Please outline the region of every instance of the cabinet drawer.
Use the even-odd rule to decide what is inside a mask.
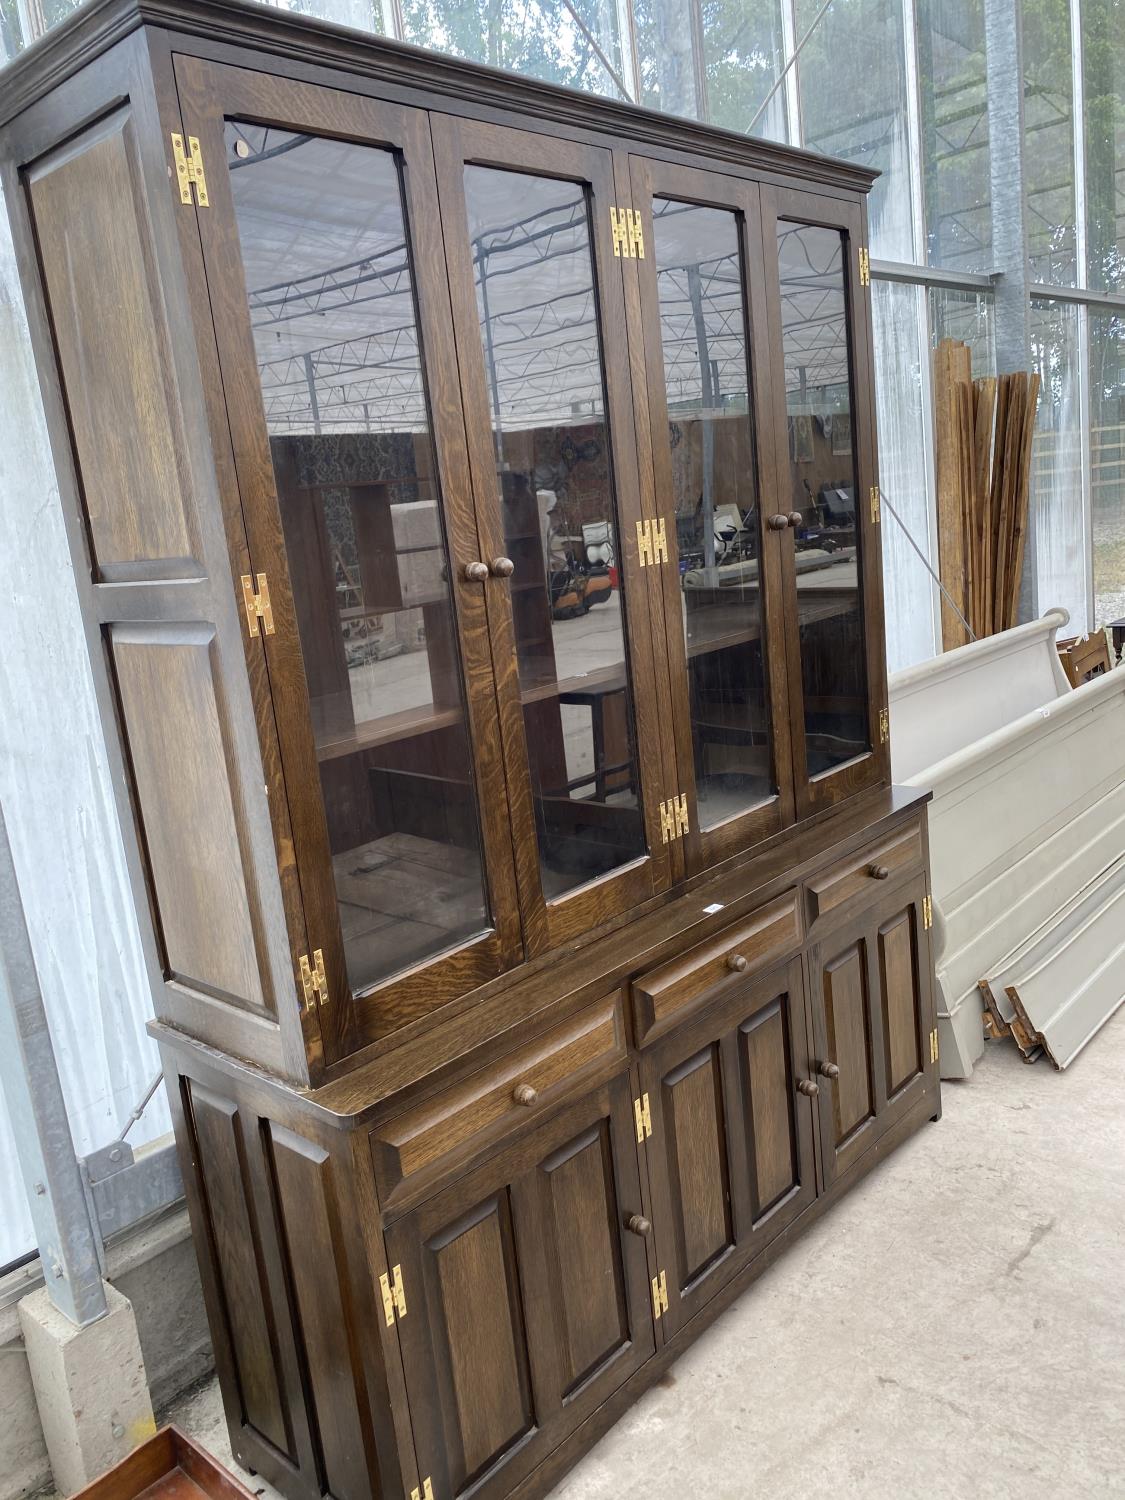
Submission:
[[[849,903],[858,909],[877,897],[885,887],[885,881],[922,867],[923,858],[922,829],[915,824],[834,864],[808,882],[811,921],[815,922],[835,912]]]
[[[802,938],[800,905],[797,891],[792,889],[704,944],[693,947],[678,958],[642,976],[632,983],[632,1001],[636,1040],[639,1045],[662,1034],[678,1021],[683,1012],[718,983],[761,968],[798,947]],[[746,960],[735,967],[736,960]]]
[[[492,1141],[509,1127],[534,1121],[545,1107],[567,1097],[613,1059],[623,1059],[626,1053],[620,994],[615,994],[470,1076],[466,1081],[371,1130],[371,1153],[382,1207],[386,1208],[403,1182],[446,1158]]]

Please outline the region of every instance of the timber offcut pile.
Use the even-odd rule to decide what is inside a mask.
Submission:
[[[935,351],[936,463],[940,575],[943,584],[978,639],[1016,625],[1028,520],[1031,454],[1040,376],[1023,372],[972,380],[970,348],[958,340],[944,339]],[[949,601],[942,599],[943,647],[948,650],[966,643],[970,638]]]

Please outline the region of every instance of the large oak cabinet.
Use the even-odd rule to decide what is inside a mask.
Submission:
[[[490,72],[232,0],[97,0],[6,71],[0,154],[148,955],[160,1039],[234,1452],[296,1499],[540,1495],[782,1247],[888,1150],[939,1110],[924,799],[889,787],[865,206],[870,177],[860,169]]]

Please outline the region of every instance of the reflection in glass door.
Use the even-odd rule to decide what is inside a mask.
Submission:
[[[778,507],[800,513],[795,558],[807,773],[812,778],[867,753],[869,744],[861,563],[861,518],[857,509],[858,479],[845,271],[847,238],[835,228],[779,220],[777,234],[790,493],[778,498]]]
[[[471,256],[494,440],[497,483],[507,556],[520,691],[534,802],[541,882],[548,901],[645,855],[632,691],[627,660],[622,561],[606,410],[604,372],[586,190],[579,183],[472,165],[463,171]]]
[[[257,361],[310,705],[350,987],[357,992],[480,934],[490,926],[441,497],[437,481],[398,165],[389,151],[261,126],[228,122],[226,143]]]
[[[706,831],[775,797],[763,639],[761,534],[750,396],[743,271],[738,220],[734,211],[656,198],[652,205],[657,295],[668,425],[654,440],[668,443],[680,572],[680,591],[689,679],[690,718],[699,824]]]

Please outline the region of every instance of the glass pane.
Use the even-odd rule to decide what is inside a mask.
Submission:
[[[226,134],[251,317],[312,715],[350,983],[358,991],[487,929],[489,922],[442,510],[431,438],[397,162],[388,151],[231,122]]]
[[[1040,0],[1039,5],[1023,7],[1025,148],[1030,264],[1034,280],[1074,286],[1076,277],[1073,88],[1069,7],[1068,0]]]
[[[1031,335],[1033,363],[1042,380],[1033,443],[1030,505],[1040,613],[1061,606],[1070,612],[1072,630],[1079,634],[1088,628],[1087,542],[1082,468],[1081,361],[1080,326],[1082,309],[1072,303],[1033,301],[1031,307]]]
[[[1100,627],[1125,618],[1125,318],[1120,314],[1096,313],[1091,309],[1089,337],[1091,368],[1091,472],[1095,609],[1093,622]]]
[[[789,451],[792,489],[787,503],[805,517],[797,542],[796,565],[808,775],[818,775],[868,750],[865,663],[856,504],[857,486],[844,261],[845,237],[835,229],[783,222],[777,228]]]
[[[924,174],[929,264],[981,272],[991,271],[991,194],[984,13],[981,0],[918,0],[919,85],[921,96]]]
[[[614,97],[629,97],[621,38],[621,8],[595,0],[488,0],[401,0],[404,39],[414,44],[569,87]]]
[[[470,165],[464,178],[472,257],[496,450],[498,485],[506,546],[516,569],[509,582],[544,891],[550,899],[645,853],[633,712],[626,654],[623,585],[618,565],[618,530],[605,402],[600,332],[585,189],[572,183]]]
[[[1081,7],[1086,171],[1087,257],[1089,286],[1125,293],[1125,22],[1119,0],[1084,0]]]
[[[782,141],[787,139],[784,85],[778,87],[766,104],[766,98],[779,77],[785,58],[780,4],[776,0],[720,0],[704,10],[703,48],[707,95],[707,117],[711,123],[742,132],[750,130],[751,123],[761,110],[751,134]]]
[[[922,389],[922,360],[929,357],[925,342],[926,294],[922,287],[873,279],[871,286],[881,486],[885,518],[881,533],[888,670],[893,672],[935,656],[938,648],[937,588],[911,543],[912,540],[936,571],[938,562],[931,554],[930,521],[931,503],[927,486],[926,427]]]
[[[880,171],[868,201],[871,255],[910,262],[915,259],[910,190],[911,161],[908,143],[907,92],[902,0],[835,0],[815,26],[798,59],[804,144],[815,151],[851,160]],[[797,37],[802,38],[817,19],[823,0],[796,0]]]
[[[669,441],[689,676],[689,695],[699,822],[705,829],[761,803],[774,794],[763,647],[759,569],[760,522],[749,398],[749,375],[739,229],[734,212],[659,199],[653,204],[655,253],[664,373],[669,415]]]
[[[693,52],[691,16],[681,0],[634,0],[633,6],[641,89],[639,102],[649,108],[671,114],[703,119],[704,107],[697,90]]]
[[[996,374],[995,329],[995,300],[993,292],[967,291],[933,287],[929,291],[932,342],[934,347],[944,338],[956,339],[967,344],[971,352],[973,377],[977,378]]]

